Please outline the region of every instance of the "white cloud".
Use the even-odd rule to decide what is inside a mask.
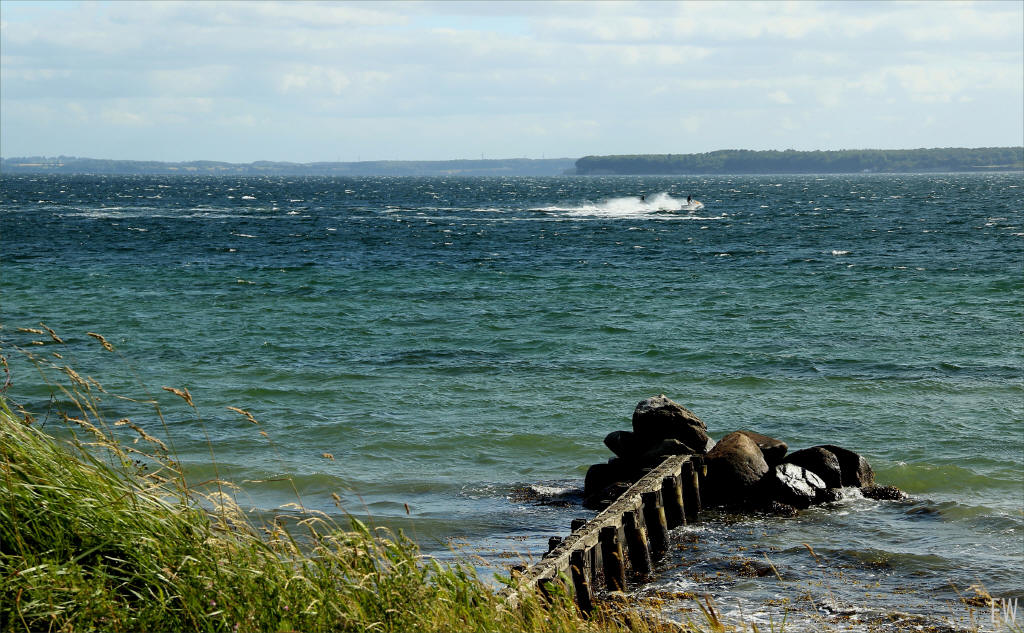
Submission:
[[[335,69],[321,66],[307,66],[305,67],[295,67],[283,72],[278,79],[278,85],[281,93],[286,94],[326,93],[340,96],[353,82],[342,72]]]
[[[142,127],[152,124],[142,113],[125,110],[112,108],[104,108],[101,113],[101,118],[106,122],[112,124],[117,127]]]
[[[119,2],[60,5],[5,5],[0,37],[1,154],[29,152],[39,139],[60,138],[77,145],[59,153],[90,154],[89,145],[103,134],[129,142],[139,126],[166,127],[166,143],[187,158],[194,147],[237,147],[272,159],[281,148],[294,147],[296,160],[337,159],[336,143],[321,131],[336,128],[356,154],[369,155],[375,143],[416,159],[431,151],[478,156],[480,143],[494,143],[490,154],[540,141],[564,145],[544,149],[548,155],[626,146],[640,139],[714,149],[727,141],[733,146],[771,146],[780,127],[790,130],[793,146],[845,140],[843,129],[859,129],[898,147],[909,121],[923,121],[922,109],[936,119],[932,130],[959,129],[989,144],[995,136],[1018,142],[1024,123],[1024,42],[1021,3],[653,2],[549,3]],[[998,103],[988,116],[965,118],[966,102],[975,108]],[[361,134],[368,121],[377,121],[374,134]],[[658,126],[678,131],[679,136],[660,134]]]

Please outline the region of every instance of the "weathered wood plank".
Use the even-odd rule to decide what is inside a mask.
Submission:
[[[570,559],[574,552],[580,551],[590,564],[582,566],[591,568],[588,580],[593,580],[601,563],[594,560],[595,554],[600,552],[600,533],[603,528],[613,527],[617,534],[625,534],[626,520],[625,515],[629,512],[644,512],[643,494],[654,492],[660,493],[665,477],[679,477],[685,464],[689,463],[691,455],[680,455],[667,458],[661,464],[635,483],[614,502],[585,524],[574,519],[572,533],[546,555],[542,560],[515,577],[516,584],[503,592],[507,601],[517,602],[519,590],[526,587],[537,587],[540,581],[555,579],[562,573],[567,579],[572,578],[572,567]],[[652,542],[650,521],[646,521],[648,541]],[[664,508],[660,508],[661,520],[664,521]]]

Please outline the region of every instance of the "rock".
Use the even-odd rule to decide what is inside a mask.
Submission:
[[[895,501],[904,500],[908,498],[905,492],[894,486],[872,485],[861,487],[861,492],[864,497],[877,500],[893,500]]]
[[[798,515],[798,509],[790,505],[773,500],[771,500],[760,508],[762,512],[776,516],[791,517]]]
[[[603,490],[616,481],[618,470],[610,464],[593,464],[588,470],[585,477],[584,486],[584,498],[587,499],[599,495]]]
[[[782,441],[762,434],[747,430],[741,430],[737,432],[744,434],[755,442],[761,451],[767,464],[771,467],[776,465],[782,462],[788,449],[788,445]]]
[[[765,481],[766,489],[772,497],[780,502],[802,509],[809,507],[826,487],[825,482],[813,472],[792,463],[783,463],[774,468],[771,475]]]
[[[816,446],[791,453],[783,462],[795,465],[810,471],[822,479],[828,488],[838,488],[842,486],[842,473],[838,457],[831,451],[821,446]]]
[[[829,488],[821,492],[818,497],[818,503],[833,503],[841,501],[847,498],[844,494],[842,488]]]
[[[874,485],[874,472],[867,460],[857,453],[835,445],[823,445],[819,447],[830,451],[838,458],[842,474],[842,486],[864,487]]]
[[[608,465],[613,468],[612,475],[614,482],[628,482],[633,483],[643,476],[645,464],[638,459],[627,459],[619,457],[613,457],[608,460]]]
[[[628,459],[635,459],[650,449],[651,445],[640,441],[636,434],[630,431],[617,430],[610,433],[604,438],[604,444],[617,456]]]
[[[693,454],[693,449],[676,439],[665,439],[640,456],[639,460],[641,464],[646,466],[651,465],[656,466],[670,456],[678,455]]]
[[[705,454],[710,448],[706,425],[693,413],[681,405],[661,395],[645,399],[636,405],[632,419],[633,430],[641,441],[653,443],[663,439],[676,439],[690,447],[694,453]]]
[[[722,504],[729,505],[742,503],[753,497],[763,476],[770,470],[756,443],[746,435],[735,431],[721,439],[705,457],[705,462],[708,470],[706,480],[709,502],[713,504]]]
[[[613,483],[597,494],[584,500],[583,506],[588,509],[597,510],[602,510],[613,503],[624,493],[630,488],[631,484],[628,482],[617,482]]]

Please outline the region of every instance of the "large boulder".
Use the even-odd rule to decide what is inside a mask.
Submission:
[[[639,439],[645,443],[654,444],[663,439],[675,439],[690,447],[693,453],[700,454],[707,453],[713,443],[707,434],[707,426],[694,413],[663,395],[646,398],[636,405],[632,418],[633,431]]]
[[[785,442],[762,434],[747,430],[741,430],[737,432],[744,434],[757,444],[769,466],[774,466],[782,462],[788,450],[788,446]]]
[[[584,496],[585,500],[599,496],[606,488],[616,482],[620,471],[612,465],[602,463],[591,465],[586,474],[584,484]]]
[[[754,497],[758,490],[760,481],[769,470],[768,466],[760,450],[755,442],[743,433],[733,432],[722,438],[705,457],[705,463],[707,467],[706,485],[709,503],[728,505],[741,504]]]
[[[632,485],[628,482],[616,482],[603,490],[601,494],[595,496],[584,501],[584,507],[593,510],[603,510],[612,504],[622,496]]]
[[[831,451],[822,446],[818,446],[810,448],[799,450],[792,453],[784,460],[786,464],[791,464],[805,469],[813,473],[823,480],[828,488],[837,488],[842,486],[842,472],[838,457]]]
[[[611,475],[616,482],[627,482],[631,484],[636,482],[650,470],[649,465],[644,463],[638,459],[629,459],[618,457],[612,457],[607,462],[613,469]]]
[[[693,454],[693,450],[690,447],[676,439],[664,439],[656,445],[650,448],[638,458],[639,463],[643,466],[655,467],[667,458],[672,456],[679,455]]]
[[[604,439],[604,444],[617,456],[627,459],[633,459],[638,457],[651,448],[651,443],[642,442],[636,434],[630,431],[617,430],[608,434]]]
[[[823,445],[819,447],[831,451],[838,459],[842,475],[842,486],[867,487],[873,485],[875,481],[874,471],[865,458],[857,453],[835,445]]]
[[[584,506],[591,509],[600,509],[607,506],[634,483],[650,471],[651,467],[644,464],[636,459],[626,459],[619,457],[613,457],[603,464],[593,464],[587,471],[584,482]]]
[[[769,476],[765,478],[764,483],[766,490],[774,500],[802,509],[809,507],[826,488],[825,482],[813,472],[792,463],[783,463],[775,467]]]

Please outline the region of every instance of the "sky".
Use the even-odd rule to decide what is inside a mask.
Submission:
[[[968,2],[271,2],[30,2],[0,0],[0,156],[62,155],[134,160],[327,161],[577,157],[594,154],[695,153],[724,149],[832,149],[1014,146],[1024,144],[1024,1]]]

